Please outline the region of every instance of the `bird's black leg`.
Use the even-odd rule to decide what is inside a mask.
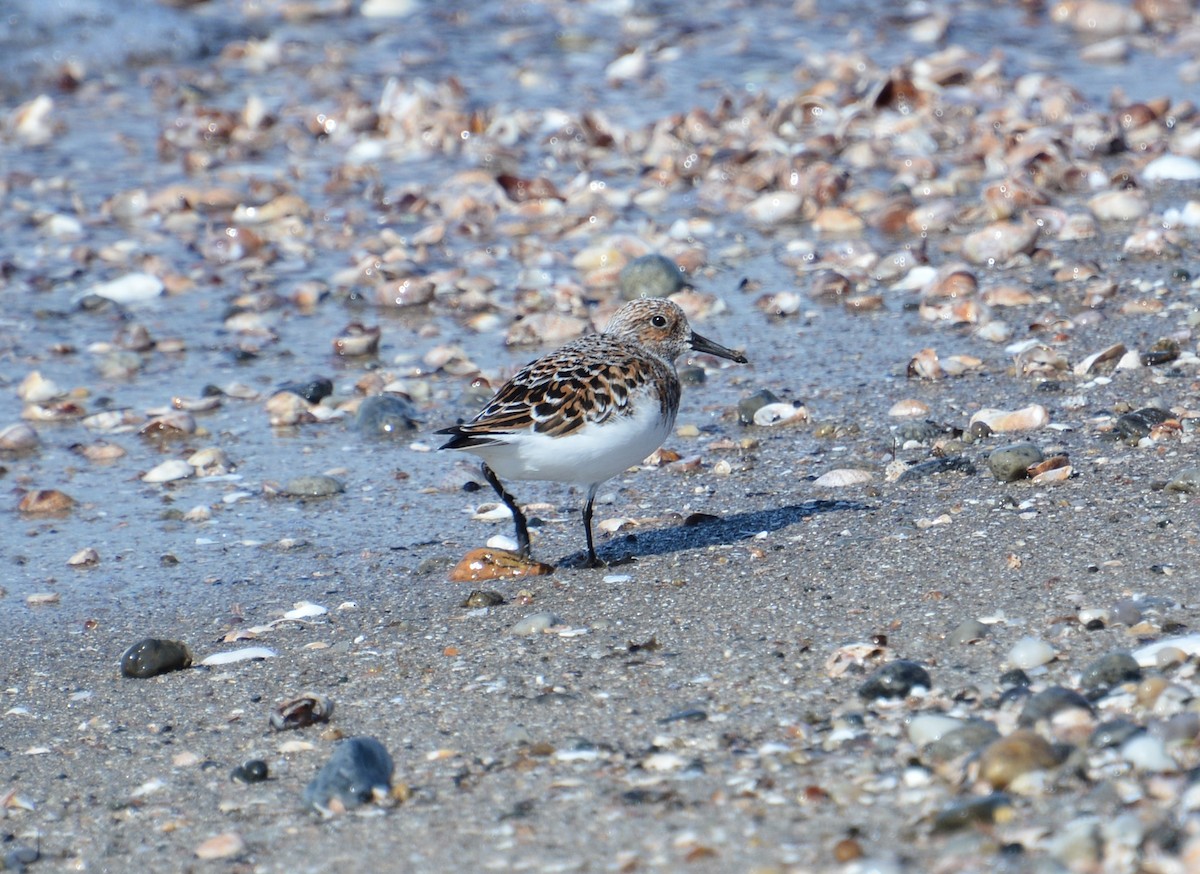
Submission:
[[[531,553],[530,543],[526,518],[516,503],[514,498],[507,492],[497,476],[485,461],[482,465],[482,472],[485,478],[512,513],[515,525],[518,548],[518,553],[525,558],[529,558]]]
[[[582,513],[585,530],[588,553],[588,567],[593,568],[601,567],[605,564],[599,560],[595,552],[592,529],[593,504],[599,484],[593,484],[589,488],[585,504]]]

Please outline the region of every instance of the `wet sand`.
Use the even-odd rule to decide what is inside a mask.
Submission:
[[[0,456],[8,503],[0,533],[0,618],[8,643],[0,660],[0,825],[12,868],[36,846],[30,870],[815,871],[1188,870],[1199,850],[1193,811],[1197,687],[1187,638],[1198,596],[1196,493],[1163,487],[1197,467],[1198,182],[1146,173],[1155,158],[1200,154],[1186,47],[1200,25],[1186,9],[1120,26],[1102,50],[1053,10],[951,8],[876,22],[847,7],[732,9],[717,2],[674,13],[564,5],[414,11],[390,21],[322,5],[245,10],[227,3],[163,13],[194,36],[136,58],[106,49],[76,66],[33,56],[3,71],[0,428],[27,421],[36,445]],[[701,360],[703,383],[686,385],[672,456],[609,482],[595,510],[608,570],[579,569],[581,495],[554,484],[517,484],[532,516],[535,555],[559,566],[553,575],[467,584],[446,581],[457,560],[510,526],[471,518],[492,497],[469,462],[434,450],[434,431],[478,409],[477,375],[496,383],[542,351],[521,330],[558,342],[612,312],[620,265],[649,250],[683,264],[697,292],[681,297],[702,334],[748,352],[748,368]],[[1051,744],[1053,760],[983,780],[986,742],[942,760],[913,729],[912,716],[982,719],[1011,737],[1026,705],[1010,651],[1025,636],[1049,643],[1057,658],[1026,670],[1032,693],[1058,686],[1087,693],[1093,711],[1065,706],[1029,726]],[[378,737],[395,759],[393,802],[322,820],[301,797],[341,737]],[[123,651],[145,636],[185,641],[196,659],[253,645],[275,656],[130,680],[118,672]],[[1098,656],[1179,638],[1182,659],[1149,660],[1139,680],[1089,688],[1080,673]],[[1019,439],[1071,464],[1063,482],[995,481],[988,455]],[[386,390],[409,399],[420,425],[397,439],[374,438],[353,425],[362,397]],[[888,701],[860,696],[865,679],[896,658],[922,663],[933,683]],[[281,733],[267,727],[272,707],[308,691],[335,702],[330,723]],[[740,423],[738,403],[762,389],[805,406],[807,420],[771,427]],[[1096,727],[1122,718],[1157,741],[1169,764],[1090,740]],[[973,415],[1040,404],[1048,426],[972,437]],[[222,450],[224,466],[160,484],[142,477],[207,447]],[[353,321],[382,328],[375,355],[339,357],[333,345]],[[333,383],[322,403],[273,402],[277,388],[321,376]],[[37,489],[60,490],[76,503],[60,515],[20,512],[18,504]],[[966,240],[989,227],[1005,247],[1032,222],[1038,230],[991,264]],[[345,490],[319,499],[284,494],[297,475],[334,477]],[[1160,409],[1159,428],[1117,440],[1122,414]],[[957,470],[895,480],[903,466],[942,457],[967,459]],[[230,771],[251,758],[268,763],[266,783],[231,782]],[[833,489],[817,479],[833,470],[867,470],[870,481]],[[482,609],[461,606],[473,587],[498,591],[505,603]],[[523,618],[553,613],[548,633],[512,634]],[[302,601],[329,612],[275,623]],[[908,420],[890,413],[905,398],[925,407]],[[955,631],[972,619],[987,633],[962,643]],[[161,283],[141,300],[132,274]],[[953,265],[972,280],[951,294]],[[1125,346],[1089,369],[1088,355]],[[99,562],[68,565],[86,547]]]

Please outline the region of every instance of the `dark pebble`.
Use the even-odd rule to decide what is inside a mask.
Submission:
[[[935,816],[933,823],[933,832],[947,832],[954,831],[977,824],[992,824],[1004,821],[1013,810],[1012,800],[1005,793],[994,793],[987,796],[954,803],[945,808]]]
[[[1119,747],[1135,735],[1145,731],[1143,727],[1129,720],[1122,718],[1112,719],[1096,726],[1090,737],[1090,745],[1098,748]]]
[[[694,365],[683,365],[678,368],[677,373],[681,384],[685,386],[696,386],[704,384],[707,378],[707,372],[702,366]]]
[[[659,723],[666,724],[679,721],[694,722],[701,722],[707,720],[708,716],[707,711],[697,708],[690,708],[682,710],[676,711],[658,720]]]
[[[770,390],[763,389],[739,401],[738,406],[738,412],[739,422],[744,425],[752,425],[754,421],[754,416],[757,411],[768,404],[779,403],[780,399]]]
[[[391,757],[381,742],[374,738],[364,736],[345,739],[336,746],[329,760],[302,794],[305,804],[327,815],[337,811],[331,806],[336,802],[346,808],[354,808],[390,793],[394,765]]]
[[[929,420],[922,421],[908,420],[896,426],[895,433],[897,440],[902,444],[910,441],[923,444],[932,442],[947,432],[946,427]]]
[[[1135,625],[1141,621],[1143,617],[1141,606],[1135,601],[1131,599],[1123,599],[1113,604],[1111,611],[1111,618],[1113,622],[1129,626]]]
[[[970,476],[975,474],[977,469],[973,462],[967,457],[959,455],[937,458],[915,464],[904,470],[897,481],[901,483],[913,481],[924,477],[946,473],[957,472]]]
[[[868,701],[880,698],[905,698],[918,686],[932,690],[932,682],[928,671],[917,662],[902,659],[887,663],[874,671],[859,689],[859,696]]]
[[[1141,439],[1149,435],[1152,428],[1170,417],[1170,412],[1154,407],[1147,407],[1119,416],[1115,423],[1114,432],[1118,439],[1130,444],[1135,444]]]
[[[1125,682],[1140,680],[1142,673],[1140,666],[1130,653],[1122,651],[1107,654],[1096,659],[1084,668],[1081,678],[1081,686],[1086,689],[1110,689]]]
[[[1031,684],[1031,680],[1024,670],[1019,668],[1015,668],[1005,672],[1000,676],[999,681],[1002,686],[1009,687],[1027,687]]]
[[[269,775],[268,763],[260,759],[251,759],[233,769],[230,776],[232,782],[255,783],[266,781]]]
[[[409,436],[418,429],[418,421],[412,404],[403,398],[393,395],[374,395],[363,400],[359,406],[355,419],[355,428],[366,436],[382,438],[395,439]]]
[[[134,678],[147,678],[190,667],[192,663],[192,656],[186,645],[181,642],[163,639],[147,638],[132,645],[123,655],[121,661],[121,671],[124,676]]]
[[[314,405],[333,393],[333,384],[329,378],[317,377],[305,382],[286,383],[279,386],[277,390],[290,392],[298,395]]]
[[[1022,727],[1035,726],[1039,721],[1052,719],[1057,714],[1070,709],[1082,709],[1094,714],[1093,708],[1086,698],[1074,691],[1060,686],[1052,686],[1032,695],[1026,703],[1018,719],[1018,725]]]

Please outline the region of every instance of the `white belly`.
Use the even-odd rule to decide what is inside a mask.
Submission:
[[[530,432],[508,435],[505,443],[473,447],[468,450],[484,459],[502,480],[538,480],[585,484],[600,483],[639,463],[660,446],[671,432],[674,421],[662,421],[658,404],[644,402],[637,405],[633,415],[612,420],[602,425],[590,425],[570,435],[557,438]]]

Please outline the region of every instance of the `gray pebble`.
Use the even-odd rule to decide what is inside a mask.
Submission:
[[[371,396],[363,400],[359,406],[355,419],[355,428],[366,436],[393,439],[407,437],[418,429],[418,423],[412,403],[398,396],[385,394]]]
[[[1092,746],[1098,748],[1119,747],[1133,736],[1144,731],[1143,727],[1130,720],[1122,718],[1118,718],[1098,724],[1091,734],[1089,742]]]
[[[1003,793],[994,793],[989,796],[951,803],[933,818],[933,832],[948,832],[979,824],[991,824],[995,822],[1002,811],[1010,810],[1013,806],[1011,799]]]
[[[1081,678],[1082,688],[1089,689],[1106,690],[1126,682],[1139,680],[1141,676],[1141,668],[1131,654],[1125,651],[1119,651],[1104,655],[1094,660],[1084,668]]]
[[[1018,725],[1022,727],[1031,727],[1043,720],[1049,720],[1059,713],[1072,709],[1081,709],[1094,714],[1093,706],[1080,694],[1064,687],[1052,686],[1030,696],[1018,718]]]
[[[332,805],[336,802],[346,808],[353,808],[374,800],[385,798],[390,794],[394,765],[391,757],[381,742],[374,738],[365,736],[346,739],[336,746],[329,760],[305,790],[303,796],[306,805],[313,807],[326,816],[336,812]]]
[[[859,689],[859,696],[868,701],[880,698],[905,698],[918,686],[927,689],[932,689],[932,682],[928,671],[917,662],[900,659],[888,663],[875,670]]]
[[[988,466],[996,480],[1000,482],[1012,482],[1027,478],[1027,467],[1043,460],[1044,456],[1041,450],[1033,443],[1025,441],[996,448],[988,457]]]
[[[528,615],[513,625],[510,630],[511,634],[527,636],[541,633],[552,627],[563,624],[562,620],[554,613],[547,611]]]
[[[1123,599],[1113,604],[1110,613],[1113,622],[1129,626],[1135,625],[1141,621],[1143,617],[1141,606],[1132,599]]]
[[[902,444],[907,442],[930,443],[947,432],[945,427],[929,420],[921,421],[910,420],[901,423],[895,427],[895,436]]]
[[[284,487],[284,493],[293,497],[309,498],[326,497],[344,492],[345,487],[342,482],[333,477],[324,475],[308,475],[291,478]]]
[[[618,279],[618,285],[623,299],[628,301],[644,297],[666,297],[688,286],[681,269],[674,261],[660,254],[654,253],[636,258],[625,265],[620,272]]]
[[[966,754],[973,753],[985,747],[1000,737],[1000,732],[992,722],[981,719],[971,719],[963,725],[945,733],[937,740],[929,744],[924,751],[924,757],[932,764],[949,762]]]
[[[947,642],[953,645],[959,645],[968,644],[985,638],[990,632],[989,626],[974,619],[968,619],[960,623],[948,636]]]
[[[1153,727],[1154,733],[1159,735],[1167,743],[1179,742],[1184,743],[1193,743],[1200,735],[1200,713],[1193,711],[1186,711],[1175,714]]]

